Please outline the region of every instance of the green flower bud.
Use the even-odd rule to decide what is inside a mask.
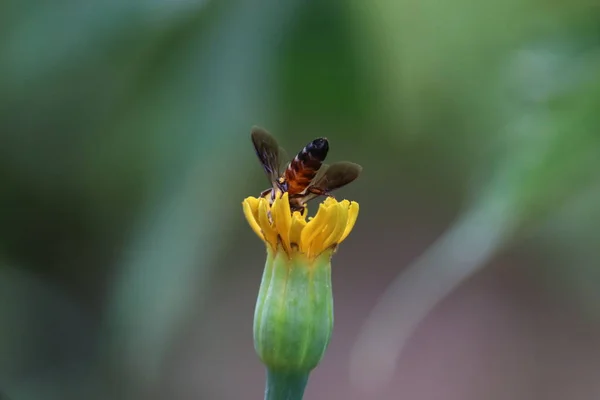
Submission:
[[[290,259],[284,251],[274,252],[269,250],[257,301],[254,320],[254,343],[256,351],[263,363],[272,370],[307,373],[318,365],[329,343],[333,327],[333,301],[331,281],[331,251],[323,253],[311,261],[300,253]]]

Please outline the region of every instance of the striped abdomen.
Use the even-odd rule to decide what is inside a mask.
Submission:
[[[327,155],[329,146],[326,138],[318,138],[311,142],[298,153],[288,166],[285,172],[285,178],[287,185],[287,190],[290,195],[301,193],[307,188],[316,175]]]

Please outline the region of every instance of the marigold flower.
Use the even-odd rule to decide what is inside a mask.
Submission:
[[[250,197],[246,198],[243,203],[244,214],[254,232],[268,245],[273,252],[277,252],[280,248],[290,257],[297,253],[303,253],[310,261],[327,250],[334,249],[347,237],[353,228],[357,218],[359,209],[358,203],[345,200],[339,202],[330,196],[321,204],[315,217],[306,222],[306,212],[303,217],[299,212],[291,213],[287,192],[281,197],[275,200],[270,209],[268,199]]]
[[[357,218],[359,209],[358,203],[345,200],[339,202],[331,197],[321,203],[315,217],[308,219],[299,212],[291,213],[288,194],[284,194],[270,205],[268,199],[249,197],[243,201],[244,213],[252,229],[266,244],[267,258],[255,310],[254,323],[254,344],[256,352],[267,368],[267,385],[265,400],[301,399],[310,373],[319,363],[329,343],[333,327],[333,300],[331,280],[331,258],[340,243],[345,240],[353,228]]]

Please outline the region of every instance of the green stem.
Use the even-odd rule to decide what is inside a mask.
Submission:
[[[267,369],[267,377],[265,395],[264,400],[302,400],[304,392],[308,379],[309,373],[295,373],[275,371],[271,369]]]

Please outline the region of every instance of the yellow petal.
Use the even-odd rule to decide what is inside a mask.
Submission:
[[[323,249],[326,249],[340,242],[340,239],[344,233],[347,226],[348,216],[348,209],[349,203],[346,199],[337,206],[337,217],[336,222],[334,228],[330,231],[328,236],[323,239]]]
[[[248,205],[252,211],[252,213],[255,219],[258,220],[258,205],[260,201],[260,199],[258,198],[252,197],[248,197],[243,201],[248,203]]]
[[[296,244],[299,248],[301,244],[301,234],[303,231],[307,224],[305,217],[301,216],[299,212],[294,212],[291,222],[290,234],[289,236],[290,244]]]
[[[340,208],[336,203],[328,207],[330,211],[325,225],[318,235],[314,239],[311,246],[311,254],[316,254],[320,253],[327,247],[325,242],[330,235],[335,231],[336,227],[339,222],[339,214]]]
[[[272,226],[270,222],[268,216],[269,206],[267,200],[262,198],[259,200],[258,217],[258,222],[260,226],[266,241],[270,243],[274,249],[277,247],[277,233],[274,226]]]
[[[289,252],[291,251],[290,234],[290,230],[292,223],[291,211],[289,201],[288,194],[286,191],[281,198],[276,199],[271,210],[276,230],[281,239],[285,249]]]
[[[348,217],[345,228],[344,232],[340,238],[338,242],[339,243],[343,242],[352,230],[356,222],[358,216],[359,210],[359,204],[356,202],[350,202],[348,210]]]
[[[252,197],[248,197],[242,203],[243,207],[243,211],[246,218],[250,226],[255,233],[263,240],[266,240],[262,232],[257,220],[258,208],[258,199]]]
[[[308,252],[311,247],[311,244],[315,238],[325,227],[330,216],[332,206],[326,206],[325,203],[321,203],[317,212],[314,218],[309,221],[306,226],[303,230],[301,234],[301,250]]]
[[[324,205],[329,206],[334,205],[338,203],[336,199],[333,197],[327,197],[323,203]]]

